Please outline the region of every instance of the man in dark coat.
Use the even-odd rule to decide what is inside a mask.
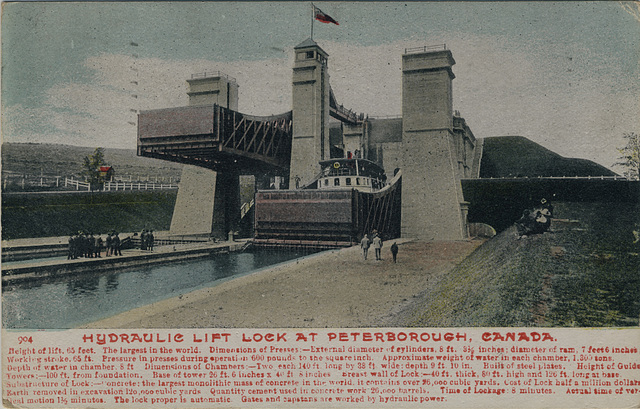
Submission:
[[[87,243],[86,256],[88,258],[92,258],[94,257],[95,249],[95,238],[92,233],[89,233],[89,234],[86,239]]]
[[[87,255],[87,239],[86,235],[83,231],[79,236],[79,256],[82,257],[86,257]]]
[[[147,235],[147,239],[148,247],[150,251],[153,251],[155,238],[153,234],[153,230],[150,230],[148,234]]]
[[[394,242],[391,247],[390,249],[392,254],[394,264],[395,262],[396,264],[396,260],[398,252],[398,247],[396,242]]]
[[[113,244],[113,238],[111,234],[112,233],[108,233],[106,239],[106,252],[105,256],[109,256],[112,254]]]
[[[103,240],[99,233],[95,239],[95,257],[100,258],[101,256],[101,252],[103,245]]]
[[[72,233],[69,237],[68,242],[68,258],[66,259],[73,259],[77,258],[75,256],[76,249],[75,248],[75,238]]]
[[[143,229],[140,235],[141,249],[142,250],[147,250],[147,230],[145,229]]]
[[[120,256],[122,255],[121,250],[121,241],[117,232],[115,232],[113,236],[113,244],[112,242],[113,250],[113,254],[116,256]]]

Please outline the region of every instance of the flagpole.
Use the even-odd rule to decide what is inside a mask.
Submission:
[[[314,20],[315,8],[312,2],[312,7],[311,30],[311,40],[313,40],[313,30]]]

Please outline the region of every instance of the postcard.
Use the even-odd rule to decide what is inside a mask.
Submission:
[[[3,403],[7,407],[423,407],[627,407],[637,404],[640,388],[638,343],[640,311],[640,99],[640,7],[638,2],[73,2],[3,2],[2,27],[2,326]]]

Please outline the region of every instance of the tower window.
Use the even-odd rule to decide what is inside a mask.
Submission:
[[[340,181],[339,178],[334,178],[334,186],[338,186],[340,185]]]
[[[315,57],[315,52],[313,51],[307,51],[306,54],[306,58],[309,59],[314,59]]]

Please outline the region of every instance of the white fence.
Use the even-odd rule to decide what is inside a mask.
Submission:
[[[91,187],[90,183],[82,182],[81,181],[70,178],[65,177],[65,182],[64,186],[67,187],[71,187],[75,186],[76,190],[80,190],[81,187],[84,190],[91,191]]]
[[[3,179],[2,184],[2,189],[6,191],[8,186],[18,186],[24,189],[43,188],[56,188],[60,187],[61,180],[64,179],[60,176],[44,175],[35,175],[19,174],[12,172],[3,172],[2,175]]]
[[[104,183],[102,191],[113,191],[136,190],[158,190],[177,189],[179,185],[170,183],[140,182],[109,181]],[[64,187],[75,187],[76,190],[84,190],[91,191],[91,187],[90,183],[82,182],[78,180],[70,178],[65,178]]]
[[[110,181],[104,183],[103,191],[133,190],[158,190],[177,189],[179,185],[171,183],[140,182],[130,182],[116,181],[112,182]]]
[[[95,184],[92,186],[82,178],[79,178],[75,175],[69,176],[65,176],[46,174],[36,175],[24,174],[8,171],[2,171],[2,181],[0,186],[3,191],[27,190],[32,191],[66,190],[87,191],[98,189],[107,191],[118,190],[152,190],[177,189],[180,178],[171,176],[164,177],[152,176],[141,176],[125,175],[129,179],[119,178],[116,180],[108,181],[99,187]]]

